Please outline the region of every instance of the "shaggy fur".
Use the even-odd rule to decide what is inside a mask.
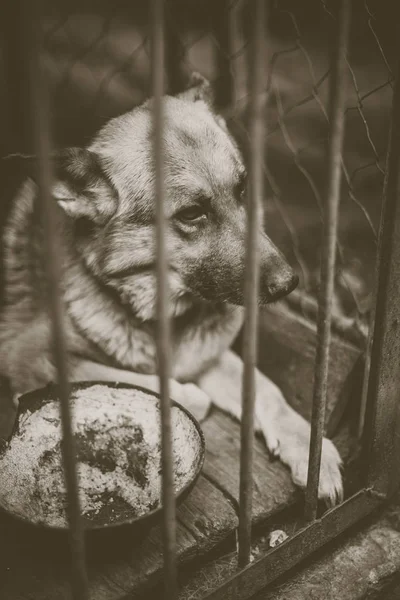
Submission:
[[[58,218],[59,239],[63,262],[62,283],[70,376],[72,380],[119,380],[158,389],[155,337],[156,327],[155,221],[151,100],[138,108],[107,123],[88,148],[64,150],[55,157],[54,200],[60,208]],[[172,367],[171,395],[203,419],[212,402],[240,419],[243,362],[228,349],[242,326],[246,236],[246,173],[239,150],[221,118],[214,113],[209,84],[197,77],[192,87],[178,97],[165,97],[164,110],[165,201],[168,225],[167,237],[169,298],[172,333],[171,363]],[[27,179],[16,196],[4,236],[5,276],[5,304],[0,320],[0,373],[8,377],[15,392],[21,393],[54,380],[56,375],[51,352],[51,328],[46,308],[48,292],[44,275],[43,232],[38,214],[37,189],[34,180]],[[295,484],[306,486],[310,425],[289,407],[278,388],[260,373],[256,373],[256,419],[269,449],[290,467]],[[260,218],[259,246],[260,268],[259,300],[261,305],[288,293],[296,286],[296,278],[282,255],[262,231]],[[333,503],[342,497],[340,458],[332,442],[324,439],[321,469],[320,496]]]

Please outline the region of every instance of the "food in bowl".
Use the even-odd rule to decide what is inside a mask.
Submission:
[[[81,513],[88,523],[111,523],[139,517],[159,507],[161,494],[160,400],[152,393],[138,388],[114,386],[106,384],[84,385],[74,384],[70,399],[73,416],[73,427],[77,450]],[[59,402],[57,398],[49,398],[30,407],[28,402],[24,403],[12,437],[0,453],[0,506],[14,515],[32,523],[54,528],[65,528],[67,524],[66,509],[67,499],[62,460],[62,434]],[[173,442],[175,494],[179,494],[198,474],[203,460],[201,433],[195,420],[178,405],[174,404],[171,413]]]

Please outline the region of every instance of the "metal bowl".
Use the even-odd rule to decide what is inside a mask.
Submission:
[[[151,471],[146,460],[146,451],[152,458],[154,468],[155,455],[154,436],[158,436],[157,448],[160,454],[160,400],[159,395],[139,386],[105,382],[82,382],[71,384],[71,401],[77,403],[76,397],[82,396],[87,392],[98,399],[102,409],[89,414],[85,399],[85,419],[79,421],[79,411],[76,411],[75,439],[77,443],[79,469],[86,469],[85,473],[112,472],[114,479],[123,478],[128,491],[149,493],[149,502],[140,503],[140,515],[136,505],[129,504],[117,493],[107,488],[103,496],[97,496],[97,508],[83,515],[84,528],[88,533],[129,530],[129,535],[135,534],[135,538],[159,520],[162,513],[159,490],[154,497],[154,486],[148,491],[146,478]],[[0,507],[17,520],[33,526],[37,529],[62,532],[67,530],[67,524],[55,523],[53,518],[47,518],[43,511],[39,516],[31,506],[24,511],[23,493],[28,499],[24,477],[28,477],[32,489],[32,480],[29,476],[25,462],[28,456],[36,455],[38,468],[34,470],[37,484],[36,497],[39,507],[41,500],[39,490],[45,488],[44,496],[59,493],[61,512],[65,510],[66,494],[51,479],[51,468],[43,467],[49,461],[58,476],[60,472],[60,445],[47,449],[43,432],[37,424],[39,418],[48,420],[51,431],[60,430],[60,417],[54,419],[54,413],[59,414],[57,385],[50,385],[45,388],[28,393],[20,398],[16,422],[10,438],[0,450]],[[204,462],[205,447],[204,436],[198,423],[184,407],[172,401],[172,433],[174,441],[175,497],[178,504],[186,498],[198,479]],[[102,420],[108,419],[114,438],[109,452],[99,451],[99,414]],[[126,466],[126,456],[130,460],[132,487],[129,488],[128,470],[122,471],[116,455],[115,447],[123,457],[121,464]],[[122,427],[125,440],[131,440],[131,445],[122,447],[120,442]],[[149,409],[150,420],[139,415],[144,406]],[[118,390],[123,390],[124,402],[118,399]],[[160,467],[157,476],[149,485],[160,479]],[[108,430],[102,429],[103,443]],[[135,415],[132,419],[131,407],[135,407]],[[41,479],[46,475],[48,479],[44,484]],[[81,471],[80,480],[83,487],[84,482]],[[129,408],[125,399],[130,398]],[[105,397],[100,397],[103,388]]]

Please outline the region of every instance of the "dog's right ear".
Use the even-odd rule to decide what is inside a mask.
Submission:
[[[197,102],[202,101],[208,106],[210,110],[214,111],[214,101],[215,103],[214,93],[210,82],[198,72],[193,72],[190,77],[189,83],[187,89],[177,95],[177,98],[190,102]]]
[[[58,152],[53,158],[54,183],[52,193],[53,197],[68,215],[75,219],[85,217],[95,222],[104,223],[113,215],[117,207],[117,194],[101,165],[97,155],[89,150],[81,148],[70,148]]]

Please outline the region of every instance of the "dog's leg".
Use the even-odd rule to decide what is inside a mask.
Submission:
[[[310,424],[288,405],[278,387],[260,372],[256,369],[256,405],[255,410],[256,428],[261,430],[269,450],[273,455],[278,456],[291,470],[294,483],[304,488],[307,482],[310,430]],[[199,387],[209,396],[214,404],[240,420],[241,414],[241,396],[243,369],[243,361],[232,351],[225,352],[217,365],[202,375],[198,382]],[[319,491],[319,496],[332,504],[342,499],[342,480],[340,471],[341,459],[333,443],[329,439],[324,439],[323,443]]]
[[[71,381],[108,381],[126,383],[147,388],[155,392],[159,392],[159,379],[157,375],[150,375],[137,373],[118,369],[90,361],[83,360],[74,366],[71,375]],[[184,406],[199,420],[204,420],[211,406],[211,401],[207,394],[196,385],[192,383],[180,383],[170,378],[170,394],[173,399]]]

